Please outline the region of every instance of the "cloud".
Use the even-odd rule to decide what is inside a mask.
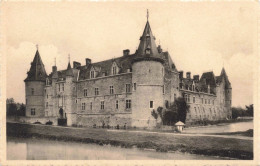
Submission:
[[[20,102],[24,102],[25,100],[25,95],[24,97],[25,91],[24,80],[27,76],[27,72],[30,68],[30,63],[31,63],[33,59],[35,54],[36,48],[34,43],[28,42],[22,42],[17,48],[13,47],[8,47],[7,50],[7,97],[13,97],[16,101]],[[54,64],[54,59],[56,56],[58,60],[56,65],[65,67],[63,62],[62,64],[62,57],[60,53],[59,55],[58,49],[53,45],[40,45],[39,48],[41,57],[45,65],[46,64]],[[51,65],[46,65],[45,68],[47,73],[51,73]]]

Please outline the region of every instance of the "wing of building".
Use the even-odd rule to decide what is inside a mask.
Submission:
[[[231,118],[232,87],[224,68],[218,77],[212,72],[205,72],[201,76],[195,75],[191,79],[191,73],[187,72],[185,78],[182,70],[178,71],[170,55],[167,51],[163,51],[160,45],[156,46],[155,40],[148,20],[147,20],[138,48],[133,54],[128,49],[124,50],[122,56],[115,58],[93,63],[88,57],[83,64],[73,61],[72,67],[69,61],[67,69],[62,70],[58,70],[56,65],[52,67],[52,72],[47,75],[42,61],[38,49],[37,50],[29,72],[25,80],[26,94],[26,116],[36,120],[46,120],[55,119],[60,123],[64,122],[68,125],[89,126],[102,126],[106,125],[113,126],[125,126],[146,127],[155,125],[155,120],[151,115],[151,111],[160,107],[166,107],[173,102],[179,97],[184,97],[186,101],[190,106],[187,116],[186,123],[191,123],[202,120],[217,120]]]

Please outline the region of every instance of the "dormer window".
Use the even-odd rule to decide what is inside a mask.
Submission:
[[[118,74],[118,67],[116,63],[114,62],[112,66],[112,75],[114,75]]]
[[[195,91],[195,85],[193,81],[192,87],[192,91]]]
[[[208,93],[210,93],[210,85],[208,85]]]
[[[90,76],[91,80],[93,78],[95,78],[95,71],[93,67],[92,68],[90,72]]]
[[[149,55],[150,55],[150,48],[147,48],[145,51],[146,54]]]

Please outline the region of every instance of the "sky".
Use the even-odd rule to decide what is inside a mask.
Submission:
[[[130,49],[130,53],[134,53],[139,43],[139,39],[142,34],[146,21],[146,10],[149,9],[149,20],[153,34],[156,38],[157,45],[160,43],[164,51],[168,50],[178,70],[182,70],[185,72],[191,71],[191,75],[199,74],[201,76],[203,72],[213,71],[216,76],[220,74],[223,65],[232,85],[233,101],[233,106],[244,106],[253,103],[253,84],[256,73],[254,65],[256,61],[256,41],[255,39],[257,22],[255,8],[255,3],[243,2],[133,2],[37,2],[8,2],[2,3],[2,22],[5,39],[4,43],[6,62],[6,93],[8,98],[12,97],[18,102],[25,102],[25,88],[24,79],[35,54],[37,43],[39,46],[39,51],[47,72],[49,74],[56,58],[58,70],[65,69],[68,63],[68,54],[70,54],[71,61],[77,61],[85,65],[85,58],[90,58],[95,62],[121,56],[124,49]]]

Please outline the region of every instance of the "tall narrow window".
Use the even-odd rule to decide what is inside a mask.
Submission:
[[[165,86],[164,84],[162,88],[163,88],[162,91],[163,89],[163,94],[165,94]]]
[[[112,74],[115,75],[117,74],[117,68],[118,67],[114,66],[112,68]]]
[[[95,71],[92,70],[90,74],[90,78],[95,78]]]
[[[35,115],[36,113],[35,112],[35,108],[31,108],[31,115]]]
[[[136,83],[134,83],[133,88],[134,92],[136,89]]]
[[[174,94],[174,102],[176,99],[176,94]]]
[[[46,108],[48,108],[48,102],[46,102]]]
[[[95,88],[95,95],[99,95],[99,89],[97,88]]]
[[[193,96],[193,103],[197,102],[195,100],[195,96]]]
[[[201,102],[203,105],[203,99],[202,97]]]
[[[31,88],[31,94],[34,95],[34,88]]]
[[[60,88],[60,84],[58,84],[59,93],[61,91]]]
[[[101,110],[104,110],[104,101],[101,101]]]
[[[84,89],[84,97],[87,97],[88,93],[87,94],[87,89]]]
[[[92,110],[92,102],[90,102],[90,110]]]
[[[110,86],[110,94],[114,94],[114,90],[113,86]]]
[[[85,110],[86,103],[82,103],[82,110]]]
[[[188,95],[188,102],[190,102],[190,95]]]
[[[116,109],[120,108],[119,107],[118,100],[116,100]]]
[[[130,109],[131,107],[131,100],[126,100],[126,109]]]
[[[186,102],[188,102],[188,95],[186,93],[184,96]]]
[[[126,93],[130,93],[130,84],[126,84]]]
[[[150,101],[150,108],[153,108],[153,101]]]
[[[48,93],[46,97],[47,97],[48,100]]]

